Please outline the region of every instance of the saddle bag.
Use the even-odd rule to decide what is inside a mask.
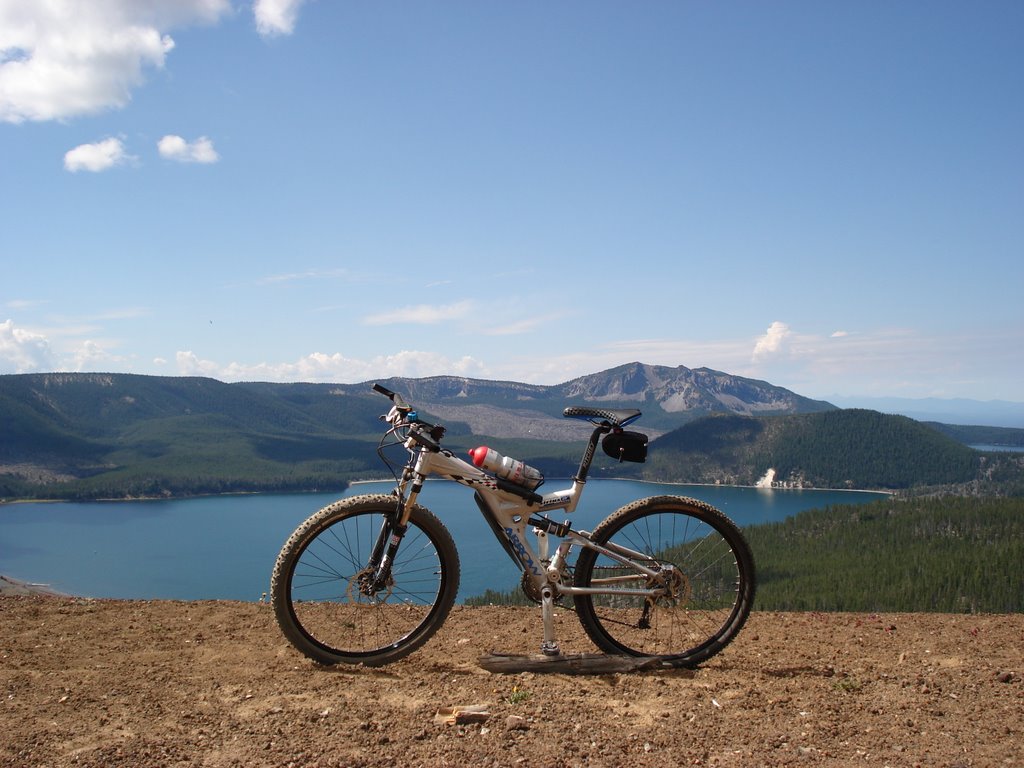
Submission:
[[[648,436],[639,432],[618,430],[609,433],[602,439],[602,448],[607,455],[621,462],[625,461],[641,463],[646,461]]]

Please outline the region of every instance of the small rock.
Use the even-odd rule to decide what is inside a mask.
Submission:
[[[1008,683],[1012,682],[1015,678],[1014,672],[1003,672],[996,675],[996,680],[1001,683]]]
[[[529,730],[529,725],[527,721],[524,717],[516,715],[509,715],[506,719],[505,723],[507,728],[510,730],[517,730],[524,731]]]

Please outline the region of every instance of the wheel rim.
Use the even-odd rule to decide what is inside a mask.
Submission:
[[[608,535],[606,539],[645,555],[633,561],[660,572],[658,579],[647,577],[603,555],[595,556],[589,585],[647,589],[661,587],[662,593],[652,598],[622,595],[592,595],[587,606],[611,650],[633,654],[683,657],[695,654],[719,641],[729,630],[740,608],[741,570],[732,546],[721,532],[707,522],[687,512],[676,510],[654,512],[626,522]]]
[[[443,571],[437,544],[426,530],[411,521],[391,571],[391,575],[382,588],[372,592],[366,589],[367,561],[380,532],[381,514],[368,512],[343,518],[317,533],[300,552],[288,581],[288,607],[298,629],[311,643],[330,653],[350,656],[373,655],[406,641],[428,622],[438,607],[447,576]]]

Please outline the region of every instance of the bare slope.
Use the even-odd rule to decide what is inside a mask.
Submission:
[[[588,677],[489,674],[475,664],[488,649],[533,653],[540,635],[539,618],[535,609],[457,608],[439,635],[413,656],[383,669],[319,668],[295,653],[278,634],[269,607],[259,604],[89,601],[35,597],[0,597],[0,766],[391,766],[492,765],[583,766],[751,765],[992,766],[1024,764],[1024,687],[1021,683],[1024,616],[803,614],[755,613],[736,643],[697,672],[622,674]],[[443,725],[434,720],[439,708],[482,704],[490,716],[478,725]],[[568,652],[592,652],[570,612],[557,619]]]

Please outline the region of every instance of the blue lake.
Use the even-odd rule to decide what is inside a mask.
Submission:
[[[307,516],[340,497],[335,493],[211,497],[164,501],[65,503],[34,503],[0,506],[0,573],[33,583],[45,583],[57,591],[91,597],[194,600],[211,599],[259,600],[268,589],[271,569],[284,540]],[[806,509],[874,501],[884,495],[858,492],[666,485],[614,480],[594,480],[588,483],[579,508],[570,517],[575,529],[590,529],[618,507],[643,496],[671,494],[695,497],[716,506],[742,527],[781,520]],[[463,566],[459,601],[488,589],[507,590],[518,583],[519,573],[485,523],[468,489],[449,482],[427,482],[419,502],[433,511],[451,531]],[[392,483],[355,484],[343,496],[389,491]],[[549,481],[545,490],[559,488],[559,481]]]

